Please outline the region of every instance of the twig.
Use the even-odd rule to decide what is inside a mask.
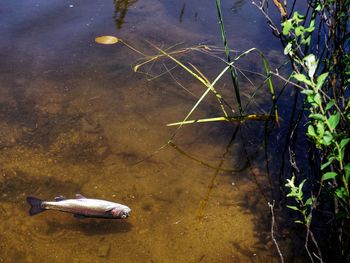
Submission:
[[[260,5],[254,1],[251,3],[256,6],[265,17],[265,20],[266,18],[268,24],[275,34],[275,35],[279,37],[281,34],[278,28],[267,13],[264,7],[266,1],[265,0],[261,1],[260,0]]]
[[[276,239],[275,240],[274,233],[274,223],[275,225],[274,210],[275,200],[273,200],[272,205],[269,201],[268,203],[269,209],[270,207],[271,217],[271,236],[273,241],[275,245],[281,260],[281,263],[284,263],[284,260],[283,255],[280,249]]]

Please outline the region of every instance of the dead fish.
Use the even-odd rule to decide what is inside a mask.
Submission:
[[[126,218],[131,214],[131,209],[124,205],[104,200],[94,199],[90,199],[85,197],[80,194],[76,194],[76,199],[67,199],[62,196],[55,197],[55,201],[44,201],[38,198],[31,196],[27,196],[27,201],[31,206],[29,211],[29,215],[32,216],[47,210],[57,210],[74,214],[75,218],[99,218],[122,219]]]

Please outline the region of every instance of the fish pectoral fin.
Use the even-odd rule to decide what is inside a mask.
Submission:
[[[76,194],[76,199],[86,199],[86,197],[80,194]]]
[[[61,195],[56,197],[53,199],[57,202],[62,201],[66,199],[64,196]]]
[[[83,219],[87,218],[87,217],[81,214],[74,214],[74,217],[78,219]]]

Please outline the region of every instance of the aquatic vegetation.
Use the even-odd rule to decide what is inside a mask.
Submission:
[[[279,187],[286,192],[285,196],[294,200],[286,206],[299,213],[295,222],[306,227],[305,248],[311,260],[323,261],[325,241],[320,246],[318,236],[325,232],[334,242],[332,248],[342,259],[346,258],[346,247],[350,240],[350,236],[345,230],[350,224],[350,195],[349,191],[350,169],[349,142],[350,124],[349,76],[350,68],[348,18],[347,12],[350,6],[350,2],[346,1],[338,5],[332,1],[308,1],[308,8],[304,15],[294,9],[296,1],[287,9],[286,2],[278,1],[273,2],[282,20],[275,22],[269,15],[267,1],[254,2],[265,17],[275,36],[279,38],[284,48],[284,53],[289,59],[289,75],[283,76],[279,70],[271,71],[267,60],[260,50],[253,48],[237,54],[230,49],[224,26],[220,0],[216,0],[216,5],[224,49],[205,45],[183,48],[172,47],[165,49],[149,43],[158,54],[152,55],[145,55],[136,48],[120,39],[114,43],[122,43],[143,57],[134,67],[134,71],[144,73],[140,70],[147,65],[166,59],[170,60],[176,65],[172,68],[166,68],[164,73],[150,77],[154,79],[164,74],[170,74],[174,68],[181,68],[204,86],[204,90],[182,121],[167,124],[177,128],[167,144],[159,149],[169,145],[189,158],[216,170],[211,180],[207,193],[200,206],[197,213],[200,217],[208,201],[217,175],[221,170],[230,170],[223,167],[222,161],[215,167],[181,150],[174,141],[177,131],[184,125],[214,122],[235,122],[239,124],[249,121],[258,121],[278,123],[279,119],[277,105],[278,98],[271,76],[276,76],[289,85],[295,87],[298,91],[295,105],[302,104],[302,111],[293,110],[289,121],[290,125],[285,151],[290,153],[291,174],[286,179],[282,169]],[[271,104],[270,114],[257,113],[245,113],[250,100],[245,106],[242,100],[239,79],[238,61],[256,51],[262,60],[264,83],[268,86]],[[189,62],[185,63],[178,57],[191,52],[199,52],[219,59],[224,63],[221,70],[212,81],[197,67]],[[211,92],[215,97],[222,116],[195,119],[191,118],[199,106]],[[305,166],[305,158],[298,159],[299,153],[296,149],[298,129],[303,125],[308,126],[304,134],[312,146],[305,144],[303,151],[309,154],[310,168],[306,173],[302,173],[298,166]],[[230,76],[236,100],[236,105],[229,104],[219,90],[219,82],[227,72]],[[322,222],[324,231],[316,236],[314,228],[315,222]],[[236,134],[236,129],[226,150],[231,146]],[[307,121],[303,123],[303,116],[307,116]],[[225,54],[225,59],[221,59],[221,54]],[[284,254],[279,253],[282,259]],[[251,100],[255,99],[253,93]],[[237,111],[238,115],[232,115]]]
[[[350,103],[349,94],[349,53],[350,49],[349,20],[350,1],[307,1],[307,8],[303,13],[294,9],[296,1],[289,1],[293,3],[287,9],[287,2],[273,1],[281,17],[280,28],[268,14],[268,6],[265,0],[255,4],[265,16],[269,25],[284,47],[284,54],[289,57],[292,74],[288,77],[284,77],[278,72],[273,73],[298,89],[304,107],[298,116],[307,115],[307,123],[302,123],[301,118],[295,120],[291,119],[293,132],[299,125],[307,125],[305,133],[312,146],[304,149],[308,153],[310,161],[310,175],[303,174],[298,167],[302,162],[297,157],[296,146],[291,143],[289,148],[292,171],[292,179],[287,179],[286,187],[289,192],[286,196],[293,198],[297,205],[288,206],[303,216],[295,222],[305,225],[307,229],[305,247],[312,261],[317,260],[324,262],[318,242],[330,251],[325,257],[334,260],[348,261],[350,236],[347,230],[350,225],[350,200],[349,187],[350,173],[349,136],[350,126],[349,107]],[[330,237],[328,242],[321,238],[316,239],[311,231],[316,223],[322,225],[322,234]],[[291,133],[289,138],[293,139],[296,135]],[[310,197],[304,201],[303,194]],[[296,185],[295,180],[302,182]],[[309,245],[309,236],[312,240]]]
[[[153,49],[158,52],[154,55],[144,55],[133,68],[135,72],[144,73],[152,80],[166,74],[172,75],[171,71],[175,68],[179,68],[186,72],[203,86],[204,90],[194,104],[182,121],[167,124],[167,126],[177,126],[177,128],[167,142],[157,150],[154,154],[169,146],[176,150],[185,156],[210,168],[215,170],[209,184],[207,193],[202,200],[197,213],[197,217],[201,219],[209,199],[217,177],[220,172],[224,171],[234,173],[248,169],[252,170],[252,166],[246,150],[242,150],[247,160],[242,167],[234,168],[230,168],[224,167],[224,161],[229,153],[229,149],[233,143],[237,134],[240,130],[241,125],[247,122],[264,122],[267,129],[267,122],[277,124],[279,120],[278,112],[276,102],[275,90],[270,73],[269,65],[263,53],[258,48],[251,48],[244,52],[238,53],[228,49],[226,44],[226,52],[237,54],[233,57],[226,61],[219,56],[225,54],[225,50],[212,46],[202,45],[184,48],[176,48],[176,45],[167,49],[163,49],[149,42],[147,42]],[[227,145],[224,153],[219,164],[214,165],[200,159],[182,149],[176,144],[175,139],[178,132],[184,125],[204,123],[212,123],[214,122],[225,122],[237,124],[231,139]],[[227,102],[223,95],[219,91],[220,86],[219,82],[227,72],[236,84],[232,84],[238,88],[238,74],[236,77],[234,72],[242,71],[237,64],[244,58],[254,53],[257,53],[262,62],[263,73],[251,72],[250,73],[257,75],[262,79],[262,84],[255,86],[251,80],[247,79],[255,88],[243,106],[239,91],[235,92],[237,104],[233,105]],[[221,70],[212,81],[197,67],[190,62],[185,63],[178,57],[186,55],[192,52],[197,52],[204,55],[218,59],[222,66]],[[217,109],[223,115],[215,117],[192,119],[191,118],[200,105],[210,93],[215,96]],[[271,105],[268,113],[263,112],[247,113],[250,105],[255,98],[256,90],[267,87],[270,98]],[[169,60],[176,65],[170,70],[164,65],[166,72],[155,76],[141,70],[149,64],[151,68],[154,63],[162,60]],[[132,51],[138,50],[126,42],[118,38],[119,41],[115,42],[124,44]],[[256,173],[251,172],[254,179]],[[96,42],[100,39],[105,39],[97,37]],[[257,185],[259,185],[258,181],[254,180]],[[234,113],[238,110],[238,114]],[[143,52],[136,52],[140,54]],[[244,74],[241,75],[246,78]]]

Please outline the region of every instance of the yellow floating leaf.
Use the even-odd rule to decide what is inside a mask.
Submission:
[[[95,40],[96,43],[110,45],[110,44],[114,44],[120,41],[119,40],[117,37],[111,36],[99,36],[101,37],[96,37]]]

